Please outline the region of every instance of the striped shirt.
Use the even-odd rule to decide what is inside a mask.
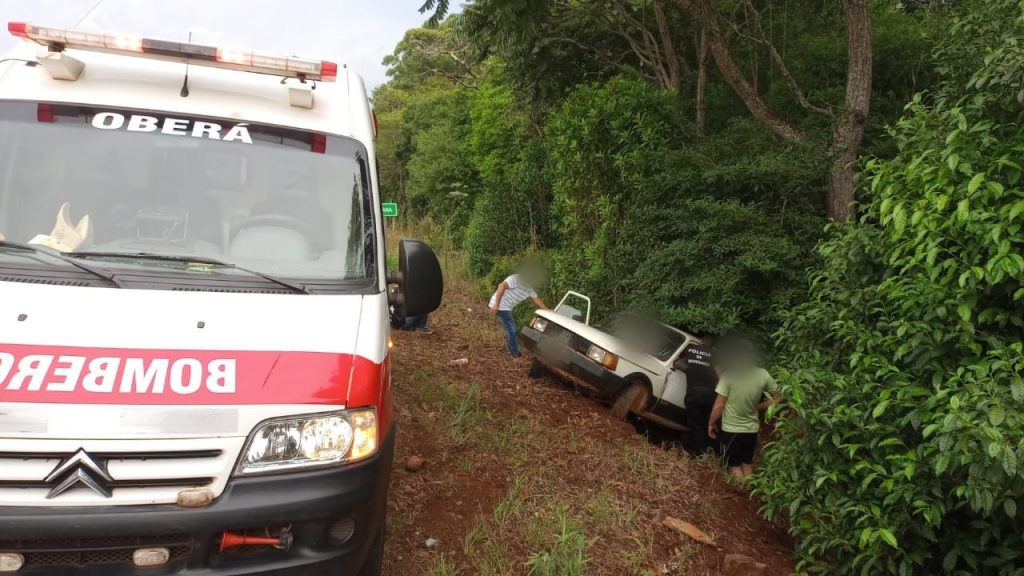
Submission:
[[[501,311],[511,311],[520,303],[528,298],[533,298],[538,295],[531,287],[525,284],[518,274],[514,274],[503,280],[507,287],[502,297],[499,309]],[[489,306],[493,308],[497,295],[497,291],[490,297]]]

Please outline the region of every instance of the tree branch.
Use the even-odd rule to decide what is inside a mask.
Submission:
[[[750,0],[744,0],[744,5],[749,19],[757,36],[751,36],[743,34],[733,25],[738,33],[766,47],[770,54],[773,61],[779,69],[790,89],[802,107],[811,111],[832,118],[836,117],[830,108],[823,108],[815,105],[810,102],[800,87],[772,42],[768,39],[761,24],[760,15]]]
[[[710,52],[719,70],[727,82],[755,118],[782,139],[795,143],[804,143],[808,141],[807,135],[798,128],[779,116],[767,106],[740,71],[733,60],[729,49],[722,36],[718,21],[718,16],[710,0],[676,0],[682,8],[686,10],[701,23]]]
[[[668,78],[673,88],[678,88],[681,82],[680,64],[671,35],[667,20],[662,5],[662,0],[654,0],[653,4],[653,8],[662,44],[662,49],[668,69]]]

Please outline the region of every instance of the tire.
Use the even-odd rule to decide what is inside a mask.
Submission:
[[[532,379],[536,379],[540,378],[545,374],[546,370],[545,368],[538,360],[534,359],[529,369],[528,374],[528,378]]]
[[[620,420],[626,420],[630,412],[636,412],[643,408],[647,402],[648,393],[645,384],[639,381],[632,381],[619,395],[615,400],[611,408],[611,414]]]
[[[382,572],[383,556],[385,525],[385,521],[382,519],[380,528],[372,546],[369,556],[357,576],[381,576]]]

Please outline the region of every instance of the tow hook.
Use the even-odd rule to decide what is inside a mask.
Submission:
[[[239,546],[248,545],[253,545],[258,546],[265,545],[284,550],[289,550],[293,540],[293,536],[287,528],[282,530],[277,537],[269,536],[252,536],[225,531],[222,534],[220,546],[220,552]]]

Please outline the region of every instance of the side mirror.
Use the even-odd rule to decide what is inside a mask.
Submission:
[[[418,240],[401,240],[399,247],[399,268],[397,274],[393,276],[389,275],[389,282],[398,285],[399,289],[391,294],[391,303],[403,317],[426,315],[434,311],[440,306],[443,292],[443,277],[440,265],[436,256],[430,247]]]

